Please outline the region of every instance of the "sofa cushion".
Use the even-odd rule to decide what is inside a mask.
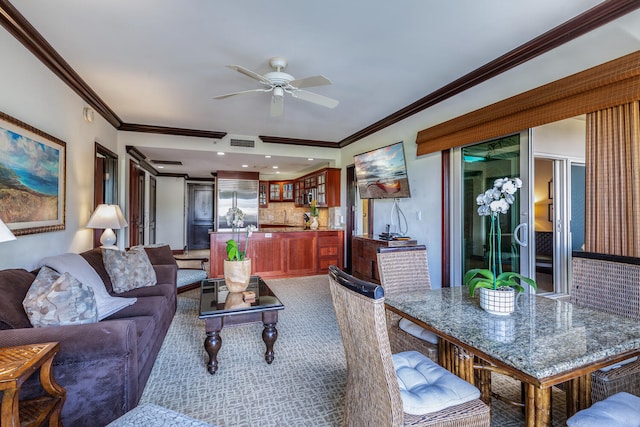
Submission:
[[[119,293],[143,287],[152,286],[157,283],[155,271],[145,251],[140,248],[133,248],[127,252],[114,249],[104,249],[102,253],[104,265],[110,277],[114,292]]]
[[[113,294],[113,287],[108,273],[105,268],[103,261],[102,252],[102,248],[98,247],[91,250],[86,251],[80,254],[87,262],[96,272],[104,284],[106,289],[109,294]]]
[[[149,258],[150,262],[154,265],[177,265],[171,249],[169,245],[163,244],[161,245],[154,245],[136,246],[132,248],[144,248]]]
[[[0,308],[0,329],[8,329],[31,328],[32,326],[24,309],[22,303],[36,275],[23,269],[6,269],[0,271]]]
[[[49,267],[59,272],[68,272],[82,283],[87,286],[91,287],[95,295],[98,311],[98,319],[101,320],[131,304],[135,303],[136,298],[130,298],[112,297],[107,291],[99,275],[83,257],[77,254],[69,253],[48,257],[42,260],[41,264]]]
[[[47,267],[43,267],[32,284],[23,301],[23,306],[32,325],[36,327],[92,323],[97,322],[98,315],[95,297],[91,288],[85,286],[67,272],[60,274]]]

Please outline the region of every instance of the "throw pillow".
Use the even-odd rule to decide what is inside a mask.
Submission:
[[[86,286],[90,287],[93,291],[96,299],[98,311],[98,320],[101,320],[130,305],[134,304],[138,299],[132,298],[115,297],[109,294],[106,289],[104,283],[96,271],[81,255],[72,253],[66,253],[60,255],[48,257],[41,260],[40,264],[45,265],[59,272],[68,272]]]
[[[98,322],[98,312],[95,297],[92,289],[84,285],[68,273],[60,274],[47,267],[43,267],[29,289],[23,301],[23,306],[32,325],[38,327],[92,323]]]
[[[112,283],[114,292],[119,293],[125,292],[133,289],[156,285],[157,281],[154,269],[144,249],[140,248],[133,248],[127,252],[122,251],[115,249],[109,249],[103,248],[103,261]]]
[[[23,269],[5,269],[0,271],[0,330],[8,329],[27,328],[31,328],[32,326],[23,308],[22,303],[36,275],[29,272]]]

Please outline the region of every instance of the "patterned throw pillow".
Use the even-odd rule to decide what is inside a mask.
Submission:
[[[98,312],[95,297],[92,289],[84,285],[68,273],[60,274],[47,267],[42,267],[36,278],[29,289],[23,301],[23,306],[31,323],[35,327],[55,326],[62,325],[93,323],[98,322]]]
[[[114,292],[119,293],[142,287],[151,286],[156,285],[157,281],[155,271],[144,249],[136,247],[126,252],[115,249],[109,249],[103,248],[102,254],[104,264],[112,283]]]

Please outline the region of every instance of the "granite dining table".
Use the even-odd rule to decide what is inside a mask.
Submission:
[[[479,307],[478,298],[471,297],[465,287],[453,287],[389,296],[384,300],[387,308],[433,332],[439,336],[439,363],[457,375],[479,387],[485,402],[490,403],[491,397],[490,372],[495,371],[509,375],[525,384],[525,417],[527,426],[550,426],[551,387],[566,382],[568,416],[591,405],[591,372],[637,355],[640,351],[640,324],[632,319],[576,306],[568,302],[530,294],[519,294],[514,314],[503,316],[489,314]]]

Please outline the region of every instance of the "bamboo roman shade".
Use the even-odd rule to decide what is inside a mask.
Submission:
[[[529,128],[580,115],[640,100],[640,50],[630,54],[515,96],[421,131],[417,135],[417,156],[502,136]]]
[[[586,208],[585,251],[593,252],[636,257],[640,256],[640,104],[637,101],[587,114],[586,155]]]

